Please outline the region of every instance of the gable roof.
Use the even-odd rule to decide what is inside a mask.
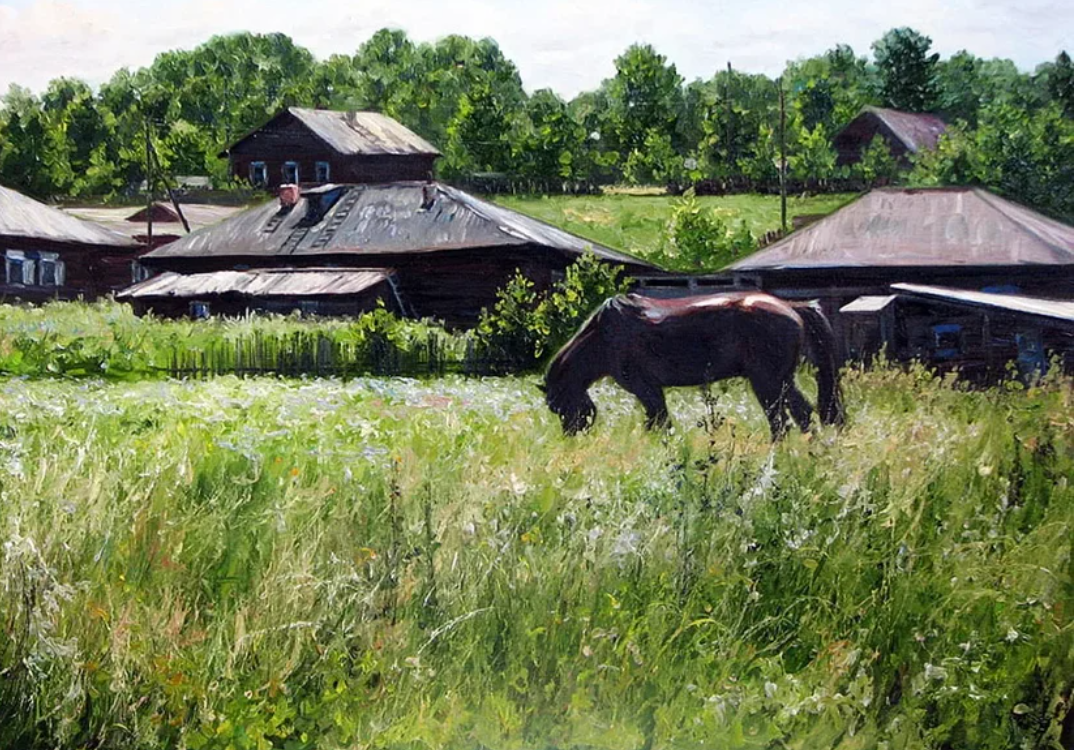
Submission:
[[[233,144],[219,156],[225,157],[227,152],[268,129],[281,118],[289,116],[296,119],[329,147],[341,155],[356,156],[395,155],[399,156],[418,155],[439,156],[440,152],[431,144],[392,118],[376,112],[354,112],[290,107]]]
[[[902,189],[876,189],[819,221],[730,266],[729,270],[852,268],[876,267],[1074,265],[1074,228],[978,188]]]
[[[837,134],[835,139],[839,140],[844,133],[853,129],[862,118],[875,118],[896,138],[905,146],[907,150],[914,153],[935,148],[941,135],[946,131],[946,123],[936,115],[920,113],[913,113],[872,106],[865,106],[860,113]]]
[[[82,220],[32,199],[13,190],[0,186],[0,236],[29,238],[63,243],[115,247],[135,247],[139,244],[129,237],[92,222]]]
[[[590,247],[601,258],[639,266],[649,265],[633,257],[602,246],[522,214],[480,200],[460,190],[439,183],[411,181],[368,185],[331,185],[304,191],[297,204],[288,211],[275,200],[248,210],[214,226],[200,230],[146,254],[145,259],[244,256],[294,256],[411,254],[460,249],[539,245],[575,256]]]

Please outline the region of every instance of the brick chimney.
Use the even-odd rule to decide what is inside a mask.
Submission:
[[[282,209],[291,209],[296,205],[300,197],[300,190],[298,185],[294,184],[282,184],[278,189],[278,196],[280,205]]]

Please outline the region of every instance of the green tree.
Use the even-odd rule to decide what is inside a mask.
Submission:
[[[682,110],[682,79],[675,67],[648,45],[633,45],[616,60],[616,75],[608,84],[606,121],[607,127],[602,129],[602,135],[607,134],[612,145],[624,160],[631,152],[642,150],[653,132],[673,137],[677,120]],[[675,149],[679,144],[672,143]]]
[[[872,45],[878,69],[879,81],[879,92],[885,106],[913,112],[929,112],[936,107],[938,96],[936,81],[936,72],[939,54],[929,54],[931,39],[910,28],[903,27],[890,30],[879,40]]]
[[[1053,100],[1059,103],[1067,117],[1074,117],[1074,65],[1066,51],[1061,51],[1057,57],[1048,75],[1048,90]]]
[[[831,137],[822,122],[811,129],[803,127],[797,128],[798,133],[793,151],[788,158],[788,163],[792,177],[812,187],[825,186],[829,180],[835,176],[836,168],[836,154],[831,142]]]
[[[550,89],[542,89],[533,93],[526,104],[520,131],[516,140],[517,158],[521,174],[530,179],[548,184],[585,178],[585,164],[586,134],[583,125],[572,117],[566,103]]]
[[[901,169],[897,159],[893,156],[886,140],[881,135],[876,135],[862,153],[860,161],[854,164],[851,171],[853,175],[870,187],[887,185],[897,180],[900,175]]]

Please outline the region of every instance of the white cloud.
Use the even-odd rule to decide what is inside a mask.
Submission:
[[[366,0],[344,3],[333,0],[239,0],[233,2],[182,0],[160,3],[147,0],[0,0],[0,92],[12,81],[40,91],[54,76],[78,76],[96,85],[108,79],[117,68],[147,66],[160,51],[194,46],[212,35],[240,30],[285,32],[322,59],[334,53],[351,53],[376,30],[385,26],[405,29],[414,40],[430,41],[451,33],[494,37],[518,67],[528,89],[551,87],[567,97],[591,88],[614,72],[613,61],[631,42],[649,42],[669,58],[687,79],[710,76],[730,59],[737,69],[776,75],[788,59],[817,54],[841,42],[850,43],[859,54],[868,54],[870,43],[891,27],[909,25],[932,37],[935,49],[946,56],[964,47],[981,56],[1010,57],[1025,70],[1054,57],[1061,48],[1074,48],[1074,3],[1051,0],[905,0],[897,5],[876,0],[832,0],[808,5],[771,0],[693,0],[547,0],[538,3],[519,0]]]

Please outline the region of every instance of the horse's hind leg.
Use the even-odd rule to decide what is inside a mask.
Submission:
[[[782,384],[774,378],[758,375],[750,376],[751,386],[769,422],[772,440],[776,441],[785,436],[787,427],[786,422],[787,399],[786,390]]]
[[[786,397],[789,409],[792,416],[799,427],[804,432],[810,431],[813,412],[812,407],[798,388],[793,379],[788,382]]]

